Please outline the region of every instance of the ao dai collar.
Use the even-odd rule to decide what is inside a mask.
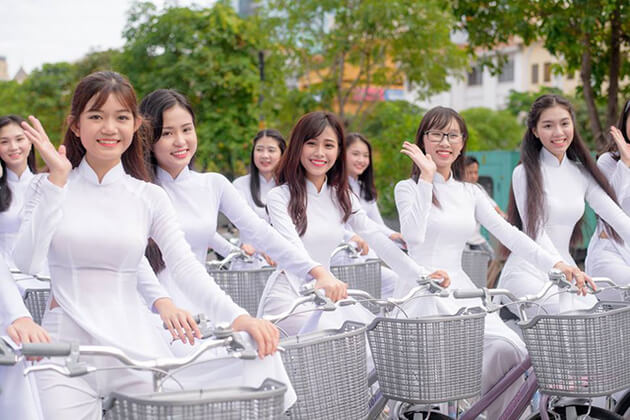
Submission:
[[[327,193],[328,190],[327,177],[324,181],[321,191],[318,192],[316,187],[313,182],[306,178],[306,186],[307,194],[311,195],[315,195],[318,196]]]
[[[23,175],[19,176],[14,172],[11,170],[7,168],[7,180],[11,182],[27,181],[29,180],[34,176],[29,167],[27,166],[25,170],[22,174]]]
[[[120,162],[106,173],[101,182],[99,182],[97,174],[95,172],[84,157],[79,165],[77,169],[82,178],[95,185],[109,185],[118,181],[123,178],[126,174],[123,167],[122,163]]]
[[[541,163],[555,168],[559,168],[565,166],[565,162],[568,160],[566,154],[566,152],[561,162],[557,158],[557,157],[550,152],[544,147],[542,147],[540,153],[540,159]]]
[[[190,177],[190,170],[188,166],[184,167],[180,173],[174,178],[170,174],[170,173],[164,170],[158,166],[156,174],[158,182],[162,184],[168,183],[179,182],[186,180]]]

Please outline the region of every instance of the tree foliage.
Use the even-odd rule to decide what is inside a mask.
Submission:
[[[448,89],[447,75],[463,70],[466,63],[464,52],[450,41],[450,32],[455,23],[449,10],[439,0],[393,0],[384,2],[380,0],[305,0],[301,1],[281,0],[270,0],[269,5],[270,22],[276,38],[286,52],[288,68],[326,108],[334,107],[343,119],[349,122],[358,117],[358,125],[362,125],[375,102],[368,99],[369,88],[376,87],[386,88],[406,82],[417,89],[422,96]]]
[[[620,0],[553,0],[549,1],[507,0],[478,1],[474,0],[455,0],[453,8],[455,15],[461,19],[461,26],[468,34],[470,52],[480,48],[492,49],[518,36],[527,44],[539,39],[543,40],[545,48],[562,59],[557,69],[567,75],[579,72],[582,84],[581,91],[588,114],[589,127],[600,149],[605,143],[601,121],[597,109],[598,97],[606,97],[606,125],[613,124],[617,116],[620,88],[619,81],[630,75],[630,66],[628,62],[630,51],[630,7],[627,2]],[[628,95],[630,87],[620,89],[623,94]]]
[[[469,138],[467,144],[467,150],[475,151],[486,150],[511,150],[518,147],[522,138],[524,129],[513,114],[506,110],[495,111],[487,108],[480,107],[476,108],[470,108],[460,112],[466,122],[469,133]]]
[[[207,9],[198,9],[173,7],[159,12],[153,5],[140,3],[132,10],[124,35],[127,41],[118,61],[118,68],[129,77],[139,94],[143,95],[160,88],[173,88],[187,96],[196,112],[199,144],[197,154],[197,162],[201,168],[219,171],[229,176],[243,171],[249,152],[250,140],[258,128],[258,116],[257,99],[260,92],[260,81],[257,52],[265,47],[264,38],[249,21],[241,19],[232,8],[221,3]]]

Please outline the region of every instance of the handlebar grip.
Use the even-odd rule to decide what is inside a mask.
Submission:
[[[485,291],[482,289],[457,289],[453,291],[453,296],[456,298],[462,299],[473,298],[481,298],[485,296]]]
[[[71,344],[67,343],[23,343],[21,352],[24,356],[47,357],[66,356],[70,355],[71,351]]]

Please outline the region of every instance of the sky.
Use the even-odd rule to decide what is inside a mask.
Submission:
[[[122,32],[126,22],[126,14],[132,4],[132,0],[0,0],[0,55],[7,59],[9,76],[11,79],[22,65],[28,73],[44,64],[65,61],[76,61],[91,51],[122,47],[124,43]],[[153,0],[159,8],[165,3],[186,6],[193,4],[191,0]],[[207,5],[213,4],[215,0],[198,0],[193,3]]]

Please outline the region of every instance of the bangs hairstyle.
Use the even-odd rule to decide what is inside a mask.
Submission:
[[[0,164],[2,168],[2,175],[0,178],[0,212],[4,212],[9,208],[12,201],[12,192],[8,185],[8,178],[6,162],[0,158]],[[16,115],[12,114],[0,117],[0,130],[5,127],[13,124],[17,126],[22,130],[21,125],[24,119]],[[32,173],[37,173],[35,153],[34,147],[32,146],[27,158],[27,165]]]
[[[110,95],[114,95],[117,100],[133,115],[134,121],[139,118],[136,94],[128,80],[118,73],[110,71],[103,71],[90,74],[80,81],[73,94],[70,114],[67,118],[66,123],[67,127],[63,143],[66,148],[66,154],[73,168],[78,167],[86,152],[79,138],[75,134],[71,128],[76,128],[82,113],[97,110],[106,102]],[[133,134],[132,141],[128,149],[122,154],[121,159],[125,172],[137,179],[148,181],[149,176],[144,157],[144,134],[146,130],[141,128]]]
[[[196,126],[196,120],[194,111],[185,96],[173,89],[159,89],[145,96],[141,102],[139,107],[141,116],[150,124],[147,139],[147,157],[152,182],[155,182],[156,178],[158,163],[153,150],[153,145],[159,141],[162,135],[163,127],[163,116],[164,112],[178,105],[188,111],[192,119],[193,125]],[[192,158],[188,167],[192,167],[194,161]]]
[[[360,197],[369,202],[377,199],[378,194],[374,182],[373,159],[372,147],[369,141],[360,133],[353,132],[346,135],[345,142],[346,154],[349,147],[357,141],[361,141],[367,146],[368,150],[369,164],[363,172],[358,178],[360,189]]]
[[[462,135],[462,149],[459,156],[456,158],[451,167],[454,179],[463,182],[465,170],[465,151],[468,138],[468,132],[466,124],[463,118],[454,110],[450,108],[437,106],[431,109],[424,115],[421,121],[416,134],[416,144],[422,152],[426,154],[424,139],[425,133],[429,130],[435,129],[442,130],[449,126],[454,119],[457,123]],[[420,168],[414,163],[412,163],[411,178],[417,183],[421,173]],[[439,208],[440,204],[434,192],[433,194],[432,203]]]
[[[627,132],[628,126],[627,122],[630,115],[630,99],[625,102],[624,106],[623,111],[620,115],[617,125],[617,127],[621,132],[626,143],[630,143]],[[613,158],[617,161],[621,158],[616,144],[614,140],[609,136],[608,148],[604,151],[611,153]]]
[[[297,123],[291,132],[289,145],[278,166],[277,173],[278,185],[287,184],[290,192],[290,198],[288,210],[299,236],[303,236],[307,228],[306,209],[307,204],[306,181],[306,175],[305,170],[300,161],[304,143],[320,135],[326,127],[330,127],[336,134],[339,153],[333,166],[327,173],[327,184],[336,190],[336,198],[342,214],[342,222],[346,223],[351,213],[352,207],[345,167],[344,131],[342,123],[335,114],[323,111],[316,111],[304,115]]]
[[[153,151],[153,146],[161,139],[163,128],[163,113],[167,110],[177,105],[181,106],[189,112],[195,126],[195,115],[186,97],[177,91],[170,89],[158,89],[145,96],[141,102],[139,107],[140,113],[146,122],[148,122],[146,140],[147,147],[146,154],[148,165],[149,182],[156,183],[158,162]],[[157,245],[152,240],[145,253],[150,264],[155,273],[161,272],[165,267],[165,263],[163,259],[162,254]],[[192,158],[189,167],[193,164]]]
[[[574,135],[570,145],[565,154],[565,158],[580,164],[605,192],[610,198],[616,202],[616,196],[606,178],[597,166],[589,151],[577,130],[574,111],[569,101],[558,95],[547,94],[539,97],[532,105],[527,118],[527,129],[522,139],[520,155],[526,178],[526,194],[527,225],[526,234],[535,240],[546,219],[545,208],[546,201],[540,164],[540,153],[543,146],[540,140],[533,132],[543,112],[548,109],[557,106],[564,108],[570,115],[574,130]],[[513,188],[511,184],[509,196],[508,213],[508,221],[523,231],[523,221],[517,209]],[[570,241],[570,246],[574,247],[582,242],[582,225],[585,217],[582,217],[575,226]],[[603,220],[605,230],[610,237],[619,242],[621,241],[620,236]],[[504,249],[504,253],[510,252]]]
[[[249,174],[250,172],[250,192],[253,200],[256,206],[262,208],[266,206],[261,200],[260,195],[260,187],[259,170],[256,166],[254,160],[254,154],[257,143],[261,138],[268,137],[275,140],[280,150],[282,156],[286,148],[286,142],[280,131],[273,129],[266,129],[258,132],[253,139],[252,143],[252,147],[250,155]]]

